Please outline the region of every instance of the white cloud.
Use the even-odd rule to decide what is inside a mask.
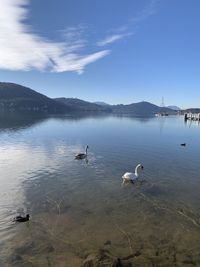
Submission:
[[[61,43],[52,42],[31,32],[31,28],[24,23],[27,16],[27,8],[28,0],[1,0],[0,15],[0,69],[17,70],[30,70],[35,69],[41,71],[50,71],[55,72],[74,71],[80,73],[82,73],[87,65],[98,60],[103,57],[109,54],[109,50],[105,50],[81,56],[80,51],[85,45],[85,41],[75,34],[75,32],[71,27],[66,34],[66,41]]]
[[[113,43],[117,41],[125,38],[126,37],[130,35],[131,34],[115,34],[108,36],[104,39],[98,42],[97,43],[98,46],[105,46],[109,44]]]
[[[104,51],[97,52],[86,56],[73,56],[73,54],[66,55],[62,58],[61,56],[58,60],[58,62],[54,62],[52,70],[54,72],[73,71],[75,71],[79,73],[80,74],[82,74],[84,70],[84,67],[89,64],[96,61],[105,56],[109,54],[109,52],[108,50],[104,50]],[[67,61],[67,65],[66,63]]]

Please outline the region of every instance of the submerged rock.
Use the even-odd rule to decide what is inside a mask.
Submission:
[[[82,265],[82,267],[132,267],[132,263],[130,261],[122,260],[110,254],[108,250],[100,249],[99,251],[91,253],[87,257],[84,261]]]
[[[106,245],[111,245],[111,241],[109,240],[108,240],[103,244]]]

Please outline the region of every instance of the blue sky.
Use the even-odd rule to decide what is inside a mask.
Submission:
[[[167,105],[175,104],[183,108],[190,107],[200,107],[200,31],[199,0],[85,0],[31,0],[1,0],[0,21],[0,81],[7,81],[21,84],[52,97],[76,97],[91,101],[104,101],[112,104],[137,102],[145,100],[156,104],[160,104],[163,96]]]

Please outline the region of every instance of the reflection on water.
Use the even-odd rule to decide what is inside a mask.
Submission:
[[[0,113],[0,132],[6,131],[16,131],[18,130],[27,128],[41,122],[45,120],[45,117],[38,116],[34,115],[31,116],[31,115],[28,116],[24,114],[3,113]]]
[[[200,266],[200,214],[199,151],[200,147],[199,136],[199,128],[194,124],[189,127],[185,125],[182,117],[155,118],[107,117],[91,117],[77,120],[69,117],[55,118],[20,119],[9,122],[1,118],[0,147],[0,266],[65,266],[69,267],[92,266]],[[145,167],[139,180],[133,184],[122,185],[122,176],[124,172],[129,171],[133,172],[137,163],[142,163]],[[12,218],[18,213],[23,214],[30,212],[31,218],[29,222],[20,224],[13,223]],[[74,160],[75,154],[84,151],[86,144],[89,144],[88,157],[88,162],[84,160],[80,161]],[[185,148],[179,145],[184,142],[188,143]]]

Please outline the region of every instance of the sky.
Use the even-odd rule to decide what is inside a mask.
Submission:
[[[147,101],[160,105],[163,97],[165,105],[177,105],[183,108],[200,107],[200,18],[199,14],[200,6],[200,0],[58,0],[0,0],[1,7],[0,12],[0,81],[17,83],[31,88],[50,97],[75,97],[90,101],[104,101],[111,104],[123,103],[124,104]]]

